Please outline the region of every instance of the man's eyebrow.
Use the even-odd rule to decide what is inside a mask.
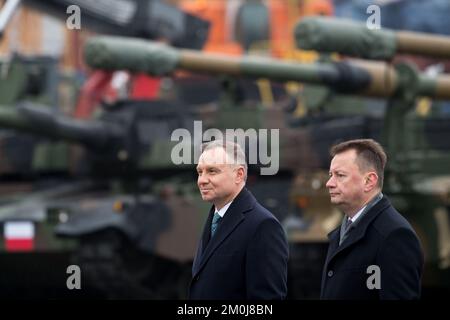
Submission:
[[[208,170],[213,169],[221,170],[220,169],[217,165],[206,165],[200,166],[199,164],[196,168],[197,170],[202,169]]]
[[[347,171],[343,169],[339,168],[335,169],[331,169],[330,168],[329,173],[337,172],[335,173],[347,173]]]

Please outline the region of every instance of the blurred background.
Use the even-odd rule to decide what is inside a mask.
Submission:
[[[171,141],[171,133],[181,127],[194,135],[194,121],[202,121],[203,129],[280,129],[279,172],[272,176],[259,175],[263,162],[250,166],[247,186],[264,206],[271,210],[284,225],[290,246],[288,299],[319,299],[322,268],[327,248],[327,234],[341,223],[342,213],[331,206],[325,185],[328,175],[329,149],[334,143],[353,138],[374,138],[381,142],[388,154],[384,191],[397,209],[410,221],[422,241],[426,259],[422,299],[450,297],[450,141],[449,66],[450,1],[446,0],[170,0],[47,0],[0,1],[0,296],[19,299],[186,299],[193,257],[210,205],[202,202],[196,184],[195,164],[175,165],[170,158],[177,141]],[[311,17],[349,19],[352,24],[326,32],[315,25]],[[397,31],[423,32],[429,35],[409,38],[410,47],[400,45],[406,36]],[[159,55],[145,45],[150,43],[163,46]],[[391,29],[381,41],[372,35]],[[79,266],[80,282],[75,277],[71,265]]]

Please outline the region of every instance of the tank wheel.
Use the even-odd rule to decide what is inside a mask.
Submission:
[[[109,299],[182,299],[186,297],[190,276],[190,263],[183,264],[145,252],[137,248],[119,231],[111,229],[83,236],[80,240],[80,246],[73,258],[74,263],[80,266],[82,278],[81,279],[82,287],[98,292],[103,297]]]

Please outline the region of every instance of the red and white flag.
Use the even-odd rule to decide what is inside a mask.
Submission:
[[[27,221],[15,221],[13,222],[5,222],[4,227],[4,231],[5,247],[6,251],[33,251],[34,247],[35,227],[33,222]]]

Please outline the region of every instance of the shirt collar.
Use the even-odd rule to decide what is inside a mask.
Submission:
[[[367,205],[363,207],[351,218],[349,219],[353,222],[352,223],[356,221],[362,213],[367,206]]]
[[[363,207],[351,218],[350,219],[352,222],[353,223],[359,218],[366,208],[368,206],[370,206],[371,207],[367,209],[370,210],[383,196],[383,195],[381,192],[375,196],[371,201]]]
[[[215,207],[215,212],[217,212],[221,217],[222,219],[223,217],[231,204],[233,201],[233,200],[231,201],[224,206],[218,211],[217,210]]]

